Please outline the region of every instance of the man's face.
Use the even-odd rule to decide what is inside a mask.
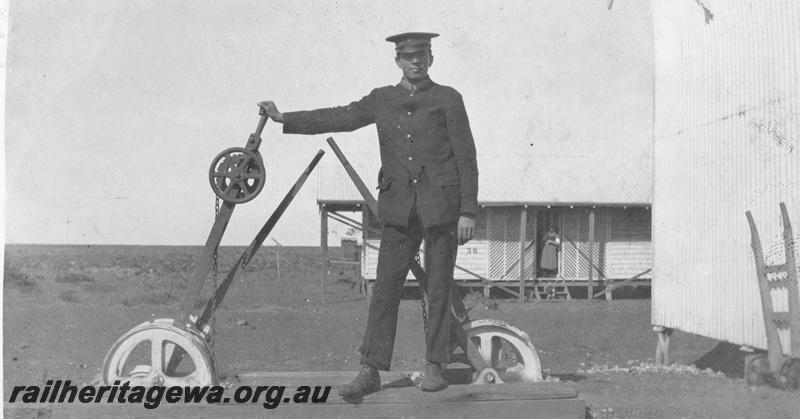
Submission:
[[[401,68],[406,79],[410,81],[417,81],[426,78],[428,73],[428,68],[433,64],[433,55],[429,52],[431,51],[426,49],[424,50],[408,53],[398,53],[395,60],[398,67]]]

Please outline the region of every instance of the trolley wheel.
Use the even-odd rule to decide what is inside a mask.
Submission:
[[[224,201],[230,203],[245,203],[253,199],[260,193],[264,186],[266,175],[264,165],[261,157],[258,153],[242,148],[235,147],[225,150],[214,159],[209,170],[209,180],[214,193]]]
[[[751,385],[757,386],[764,385],[766,382],[767,377],[771,375],[770,367],[767,355],[763,354],[759,354],[755,355],[749,355],[746,357],[745,374],[746,382]]]
[[[103,380],[106,385],[113,385],[115,381],[130,382],[130,386],[212,386],[218,384],[212,353],[202,333],[193,329],[186,330],[174,327],[172,319],[158,319],[153,321],[145,322],[134,328],[117,340],[106,356],[102,368]]]
[[[527,381],[542,381],[541,364],[537,353],[527,333],[503,321],[488,319],[482,319],[469,322],[463,325],[464,329],[490,367],[496,371],[501,382]]]
[[[800,389],[800,359],[796,358],[792,358],[785,360],[781,366],[778,380],[780,387],[784,390],[795,391]]]

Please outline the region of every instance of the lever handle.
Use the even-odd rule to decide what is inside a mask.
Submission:
[[[260,137],[263,130],[269,118],[266,114],[265,110],[263,108],[259,107],[259,115],[261,115],[261,117],[257,128],[255,132],[256,136]]]

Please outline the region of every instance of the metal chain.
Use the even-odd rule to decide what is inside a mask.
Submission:
[[[211,353],[212,361],[216,371],[216,359],[214,352],[216,329],[216,308],[217,310],[216,294],[218,283],[217,272],[218,274],[218,248],[215,247],[212,258],[213,258],[212,267],[212,278],[213,284],[211,300],[212,299],[211,325],[209,337],[210,341]],[[218,215],[220,207],[220,199],[217,195],[215,203],[215,217]]]
[[[424,335],[427,344],[427,334],[428,328],[427,313],[426,298],[428,290],[424,290],[421,300],[422,313],[424,330],[425,334]],[[415,260],[417,264],[421,265],[421,262],[419,252],[417,252],[415,256]]]

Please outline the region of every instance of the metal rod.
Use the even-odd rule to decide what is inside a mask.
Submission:
[[[183,300],[173,322],[173,326],[183,328],[188,324],[191,313],[198,298],[212,264],[213,255],[220,243],[235,206],[235,203],[225,202],[215,218],[215,222],[210,233],[199,261],[192,274],[191,280],[195,285],[194,292],[185,296]],[[261,142],[260,136],[268,119],[264,109],[260,107],[259,112],[261,117],[255,134],[248,139],[246,149],[256,152]],[[231,187],[233,182],[224,193],[234,199],[238,192]]]
[[[769,280],[766,274],[762,248],[759,235],[753,218],[750,211],[745,212],[749,224],[751,235],[751,247],[753,251],[762,308],[765,331],[767,342],[768,359],[771,371],[777,371],[782,361],[782,349],[778,332],[777,327],[773,320],[774,310],[769,285]]]
[[[246,250],[242,254],[236,263],[231,269],[226,277],[215,291],[215,296],[209,300],[202,314],[196,323],[201,327],[209,321],[214,310],[220,305],[224,298],[230,285],[237,276],[240,269],[244,269],[250,262],[281,217],[301,188],[310,174],[324,154],[323,149],[319,151],[267,221]],[[186,321],[181,324],[185,325],[194,302],[189,307],[189,314],[186,315]]]
[[[358,190],[364,199],[367,205],[376,217],[380,218],[380,215],[378,211],[378,202],[372,195],[368,187],[364,183],[346,158],[333,139],[334,138],[328,138],[328,143],[343,166]]]
[[[527,237],[527,211],[526,207],[522,207],[520,213],[520,254],[519,269],[520,273],[519,282],[519,303],[524,303],[526,298],[525,293],[525,268],[526,250],[525,245]]]
[[[178,311],[173,322],[173,326],[183,329],[187,326],[193,308],[199,296],[206,278],[213,262],[213,254],[219,245],[236,204],[225,202],[221,207],[203,250],[199,261],[195,266],[190,282],[196,284],[193,292],[185,296],[181,303]]]
[[[795,245],[794,236],[791,223],[786,207],[785,203],[781,202],[780,205],[781,214],[784,228],[783,235],[785,251],[785,262],[784,267],[787,275],[788,301],[788,313],[790,317],[789,323],[790,333],[790,357],[800,357],[800,295],[798,295],[798,279],[795,255]]]
[[[596,298],[605,293],[607,293],[613,290],[626,285],[631,282],[652,271],[652,269],[648,269],[634,276],[624,280],[620,282],[616,282],[611,284],[607,286],[605,290],[598,292],[593,295],[593,298]]]
[[[537,245],[539,241],[538,231],[540,214],[540,210],[538,208],[533,211],[533,227],[532,225],[533,237],[531,238],[532,264],[531,263],[532,269],[531,276],[533,288],[533,294],[534,300],[539,300],[540,296],[538,290],[539,279],[538,276],[538,267],[541,262],[539,258]],[[553,224],[552,218],[553,216],[551,212],[550,226]],[[556,269],[556,277],[559,274],[558,265]],[[558,264],[558,256],[557,258],[557,266]],[[558,250],[556,254],[558,255]]]
[[[321,226],[320,231],[320,257],[322,266],[321,285],[322,300],[325,305],[325,293],[326,295],[325,284],[327,282],[329,269],[328,262],[328,221],[329,213],[325,206],[321,204],[320,221]]]
[[[356,221],[340,215],[335,212],[329,211],[328,213],[329,217],[349,227],[356,228],[354,229],[362,230],[363,228],[362,224]]]
[[[260,112],[259,113],[261,116],[255,134],[256,136],[260,137],[261,134],[269,118],[266,114],[263,108],[260,108]]]
[[[595,210],[591,208],[589,215],[589,271],[588,284],[587,301],[592,303],[593,287],[594,265],[594,244],[595,222]]]
[[[269,118],[266,114],[263,108],[259,108],[259,113],[261,116],[255,133],[250,135],[248,142],[245,148],[252,151],[257,152],[261,144],[262,140],[260,136]]]
[[[279,280],[281,279],[280,264],[280,259],[279,252],[275,252],[276,260],[277,276]]]

